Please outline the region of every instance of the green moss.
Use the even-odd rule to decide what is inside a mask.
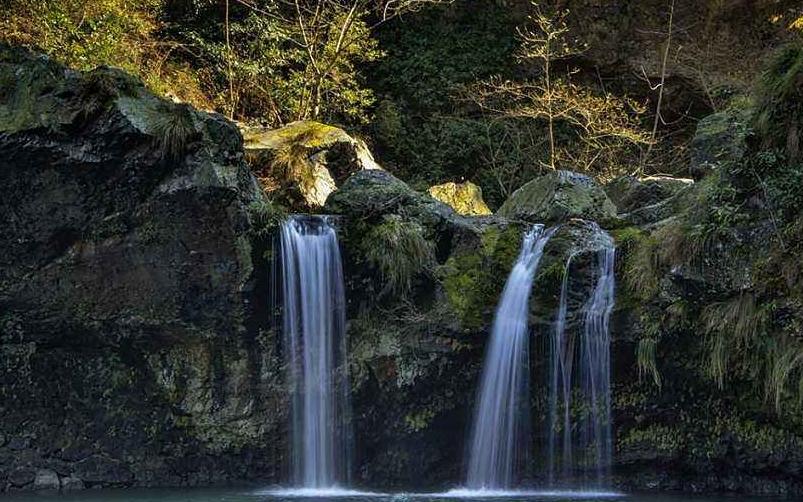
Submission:
[[[407,414],[404,418],[405,423],[411,432],[417,432],[427,428],[430,422],[434,418],[435,414],[432,410],[425,409]]]
[[[483,200],[481,188],[471,182],[459,183],[450,182],[428,188],[428,192],[432,197],[445,203],[454,209],[457,213],[465,215],[490,215],[491,211]]]
[[[686,438],[677,429],[670,427],[656,424],[648,426],[642,429],[632,429],[623,437],[619,440],[618,447],[619,450],[624,450],[636,448],[641,448],[653,451],[663,456],[674,457],[679,455],[686,446]]]
[[[0,64],[0,86],[3,90],[0,96],[0,132],[13,133],[38,127],[55,128],[64,123],[68,123],[70,119],[63,108],[58,106],[54,99],[40,99],[56,86],[57,67],[46,61],[40,61],[21,70],[18,64],[22,59],[24,51],[14,50],[5,54]]]
[[[440,274],[448,302],[458,315],[464,327],[468,329],[480,327],[489,320],[488,315],[496,304],[505,280],[516,257],[520,246],[521,232],[513,228],[502,230],[490,227],[485,229],[481,237],[481,249],[461,252],[450,257],[441,269]]]

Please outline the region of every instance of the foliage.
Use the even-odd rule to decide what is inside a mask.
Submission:
[[[650,236],[637,233],[631,242],[626,243],[627,248],[625,256],[624,275],[626,284],[630,292],[640,298],[648,298],[657,291],[659,278],[659,266],[657,246],[656,240]]]
[[[762,145],[765,150],[773,149],[783,151],[789,162],[803,161],[803,128],[800,124],[803,119],[803,40],[785,46],[778,51],[761,77],[758,88],[757,112],[755,122],[755,127],[762,140]]]
[[[481,186],[486,200],[492,208],[499,205],[509,193],[537,173],[537,163],[530,160],[542,153],[540,149],[525,150],[516,146],[540,142],[541,132],[519,133],[513,124],[500,123],[480,114],[461,98],[464,86],[494,74],[508,74],[514,71],[515,19],[509,8],[489,0],[434,7],[411,16],[394,20],[377,29],[377,37],[387,56],[367,68],[378,102],[370,132],[383,165],[397,175],[422,189],[447,181],[471,180]],[[492,162],[522,172],[522,176],[502,188],[495,176],[486,168]]]
[[[269,123],[277,125],[296,120],[318,118],[333,122],[340,120],[360,121],[373,98],[370,92],[362,87],[357,65],[376,59],[381,55],[365,21],[367,11],[364,3],[329,0],[302,2],[272,2],[259,0],[246,2],[228,1],[221,3],[194,2],[192,7],[172,13],[168,33],[192,50],[192,64],[203,74],[217,107],[234,117],[260,117]]]
[[[500,117],[532,120],[543,123],[546,127],[549,150],[548,160],[542,167],[554,170],[559,167],[584,172],[595,172],[607,177],[617,172],[628,149],[649,142],[648,136],[640,128],[637,116],[645,110],[634,101],[607,93],[597,93],[572,81],[572,71],[567,71],[564,76],[557,76],[554,67],[557,62],[580,54],[585,48],[578,42],[569,40],[569,29],[566,24],[567,11],[560,11],[550,15],[541,10],[537,3],[532,3],[536,13],[530,17],[530,25],[518,31],[521,44],[519,58],[536,63],[540,77],[534,80],[517,81],[496,77],[473,86],[469,92],[470,98],[484,111]]]
[[[434,248],[432,242],[425,237],[423,227],[416,222],[406,221],[396,215],[386,215],[380,224],[372,226],[363,237],[363,250],[367,263],[379,272],[385,284],[380,294],[387,294],[404,295],[409,292],[417,275],[431,273],[435,263]]]
[[[146,0],[138,3],[133,9],[131,3],[124,0],[46,0],[33,2],[26,0],[10,0],[0,13],[0,21],[3,27],[0,37],[11,43],[36,46],[71,66],[86,70],[101,64],[120,67],[138,73],[143,66],[143,59],[148,57],[146,42],[157,27],[159,0]]]
[[[57,60],[80,70],[89,70],[101,65],[117,67],[139,76],[153,89],[164,94],[177,94],[187,101],[203,106],[206,102],[197,77],[180,62],[166,63],[166,58],[175,44],[160,40],[161,21],[163,1],[159,0],[146,0],[133,3],[126,0],[45,0],[32,2],[27,0],[9,0],[0,13],[0,41],[31,47],[44,52]]]
[[[797,372],[798,378],[796,392],[798,396],[798,407],[803,403],[803,346],[798,341],[792,340],[788,337],[784,337],[772,344],[768,352],[767,364],[766,393],[767,400],[772,402],[777,412],[781,411],[784,393],[790,380]]]
[[[267,200],[259,200],[251,203],[248,207],[248,211],[250,222],[250,235],[255,241],[266,243],[273,236],[275,231],[287,217],[287,213],[284,208]]]

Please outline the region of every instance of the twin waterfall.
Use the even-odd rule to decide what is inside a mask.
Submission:
[[[327,216],[291,216],[281,227],[281,270],[284,347],[291,393],[292,474],[295,487],[307,490],[329,489],[348,484],[350,468],[350,401],[346,353],[344,288],[342,267],[335,227]],[[594,262],[591,292],[578,307],[571,284],[571,257],[566,264],[558,308],[548,344],[546,387],[548,391],[544,456],[545,477],[552,486],[575,481],[578,475],[599,487],[607,477],[611,459],[609,320],[614,302],[614,246],[609,236],[595,226],[605,241]],[[531,291],[545,247],[557,229],[537,225],[525,234],[520,254],[509,275],[497,309],[485,359],[468,447],[466,487],[472,490],[503,491],[517,487],[523,479],[529,451],[535,449],[530,437],[530,325],[529,320]]]
[[[545,460],[549,485],[577,484],[578,476],[596,487],[602,486],[608,477],[612,453],[610,402],[610,352],[609,321],[614,303],[614,247],[611,238],[594,224],[594,232],[603,236],[604,243],[596,258],[595,285],[582,307],[579,319],[583,329],[568,330],[571,256],[566,263],[558,309],[549,342],[549,364],[547,378],[549,393],[546,439],[547,449]],[[544,230],[539,224],[526,234],[519,257],[510,274],[497,309],[483,370],[471,436],[466,483],[467,489],[497,491],[510,490],[520,483],[527,462],[526,453],[534,447],[529,436],[530,393],[529,388],[529,298],[535,276],[545,245],[557,229]]]
[[[513,485],[514,466],[521,466],[525,463],[528,446],[522,439],[527,437],[529,398],[529,342],[529,328],[528,323],[529,299],[535,273],[547,242],[555,230],[544,231],[544,226],[535,227],[525,235],[521,252],[507,280],[496,314],[485,361],[470,443],[467,485],[470,489],[504,488]]]
[[[349,465],[349,429],[348,422],[350,410],[348,376],[346,369],[345,306],[342,265],[335,229],[327,217],[293,216],[284,223],[281,230],[281,253],[284,315],[283,328],[290,383],[292,387],[292,474],[296,486],[308,489],[332,488],[348,481]]]

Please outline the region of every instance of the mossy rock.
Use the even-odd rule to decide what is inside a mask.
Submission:
[[[432,227],[458,217],[449,206],[429,196],[415,191],[402,181],[385,171],[377,170],[363,170],[355,173],[348,178],[341,188],[330,195],[324,208],[326,212],[364,219],[378,218],[386,214],[399,214],[418,221],[425,226]]]
[[[483,200],[482,191],[480,187],[470,182],[459,183],[450,182],[433,186],[427,191],[431,196],[447,204],[451,207],[458,213],[464,215],[479,216],[490,215],[491,211]]]
[[[518,226],[499,227],[495,225],[482,228],[479,233],[480,241],[471,247],[467,246],[456,250],[439,270],[439,274],[448,304],[457,315],[463,329],[475,329],[489,324],[508,275],[519,252],[522,238],[522,229]]]
[[[285,203],[300,210],[318,209],[325,204],[327,198],[351,173],[364,169],[381,169],[363,141],[352,137],[342,129],[315,121],[297,121],[277,129],[269,129],[245,126],[241,128],[245,143],[246,159],[259,178],[265,192],[277,192]]]
[[[590,177],[569,171],[555,171],[530,181],[514,192],[496,212],[501,216],[525,220],[535,223],[555,223],[574,218],[581,218],[606,223],[616,221],[616,208],[600,185]]]
[[[710,115],[699,121],[696,131],[690,146],[690,175],[697,180],[701,179],[715,170],[738,165],[746,160],[748,149],[747,140],[750,129],[749,125],[752,117],[752,111],[745,102],[736,101],[734,104],[722,111]]]
[[[640,178],[633,176],[622,176],[610,181],[605,186],[605,192],[621,213],[628,213],[666,200],[693,184],[693,180],[686,178],[680,178],[668,176],[649,176]]]

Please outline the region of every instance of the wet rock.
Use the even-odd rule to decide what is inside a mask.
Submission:
[[[95,455],[76,463],[74,467],[74,475],[90,485],[97,484],[108,486],[126,485],[133,481],[133,473],[121,461],[98,455]]]
[[[56,492],[59,490],[60,486],[59,478],[56,472],[48,469],[37,470],[33,484],[33,490],[41,492]]]
[[[61,491],[68,492],[84,490],[85,486],[82,480],[79,478],[70,476],[60,478],[60,483]]]
[[[30,448],[31,444],[30,438],[26,437],[14,437],[9,440],[7,446],[9,449],[14,451],[23,450]]]
[[[17,467],[9,472],[7,480],[10,486],[18,488],[24,487],[34,482],[37,473],[36,470],[28,467]]]
[[[142,483],[158,484],[181,483],[189,474],[177,471],[178,461],[191,453],[205,459],[204,473],[216,470],[223,479],[279,475],[284,442],[277,430],[283,426],[278,367],[266,316],[254,305],[264,302],[266,286],[253,272],[264,251],[253,237],[264,203],[263,194],[243,159],[242,139],[236,126],[219,115],[203,113],[152,95],[140,81],[116,69],[102,68],[86,73],[72,71],[44,57],[6,47],[0,48],[0,81],[6,83],[0,93],[0,181],[7,191],[0,201],[0,349],[0,394],[15,405],[0,407],[0,418],[17,465],[31,466],[11,476],[13,487],[32,483],[37,468],[72,473],[91,486],[116,486]]]

